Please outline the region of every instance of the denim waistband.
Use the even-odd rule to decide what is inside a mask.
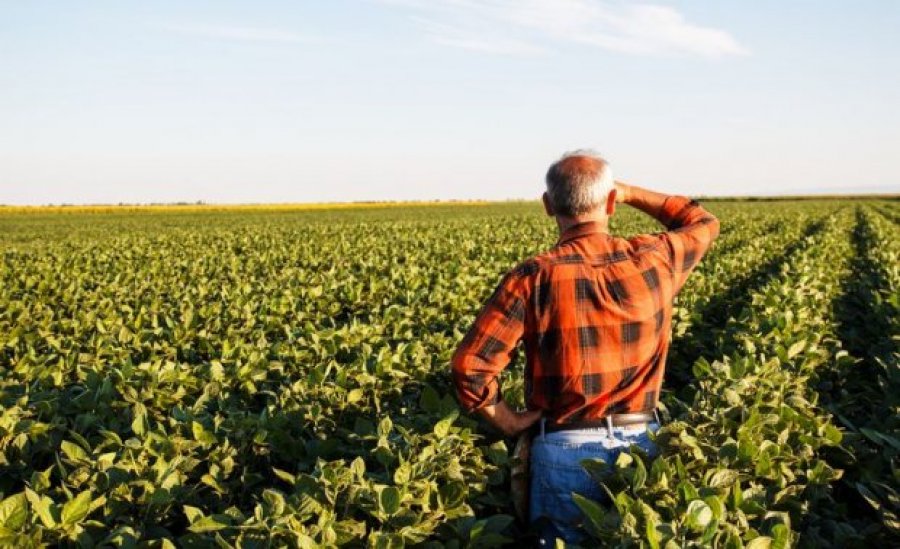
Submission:
[[[595,427],[580,429],[563,430],[552,432],[545,432],[544,427],[546,420],[541,418],[537,435],[547,440],[558,441],[567,441],[580,442],[608,438],[617,434],[626,435],[633,435],[640,434],[646,431],[656,431],[660,426],[658,422],[654,421],[644,424],[632,426],[614,426],[611,432],[605,427]]]

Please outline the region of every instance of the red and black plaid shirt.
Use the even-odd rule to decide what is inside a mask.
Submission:
[[[659,217],[669,231],[623,239],[604,233],[596,223],[581,223],[565,231],[554,248],[522,263],[505,275],[452,358],[453,377],[461,405],[469,411],[500,401],[498,376],[510,361],[519,341],[523,340],[526,356],[526,402],[529,409],[542,409],[549,421],[560,423],[594,419],[617,413],[654,410],[658,401],[669,344],[673,299],[719,232],[718,220],[694,201],[674,195],[665,200]]]

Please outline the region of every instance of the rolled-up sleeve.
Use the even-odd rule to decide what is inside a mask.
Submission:
[[[689,275],[707,251],[720,232],[719,220],[695,201],[683,196],[670,196],[663,204],[659,219],[670,230],[660,235],[666,245],[672,272],[675,278],[674,283],[675,292],[679,291]]]
[[[516,268],[506,274],[479,314],[454,354],[452,360],[452,375],[460,405],[468,412],[499,402],[501,395],[498,376],[509,363],[524,332],[528,286],[526,269]]]

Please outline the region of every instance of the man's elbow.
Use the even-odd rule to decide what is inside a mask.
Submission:
[[[471,412],[471,407],[468,402],[465,385],[467,377],[466,369],[467,359],[467,353],[462,349],[458,349],[454,353],[451,359],[451,373],[456,399],[460,406],[467,412]]]
[[[711,213],[707,213],[708,217],[707,225],[709,229],[710,235],[710,241],[715,240],[720,233],[720,222],[718,218]]]
[[[709,234],[709,241],[711,242],[716,239],[719,234],[720,228],[720,222],[716,215],[715,215],[705,208],[699,205],[698,210],[695,212],[697,216],[695,221],[693,223],[704,226]]]
[[[499,391],[490,385],[496,384],[496,380],[491,376],[485,374],[479,369],[484,363],[478,356],[464,349],[458,349],[451,359],[451,373],[457,401],[464,412],[470,414],[478,411],[488,405],[496,403],[499,397]]]
[[[464,374],[467,360],[467,352],[462,348],[458,348],[453,354],[451,358],[451,371],[454,381],[461,377]]]

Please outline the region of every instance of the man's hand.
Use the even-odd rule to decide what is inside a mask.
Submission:
[[[614,183],[616,191],[616,203],[625,203],[628,201],[630,188],[628,185],[623,182],[616,180]]]
[[[662,222],[660,216],[665,200],[669,198],[669,195],[655,192],[636,186],[626,184],[620,181],[615,181],[616,197],[616,203],[621,202],[640,210]]]
[[[541,410],[527,410],[522,412],[518,412],[512,409],[506,402],[502,400],[494,405],[486,406],[480,409],[479,413],[493,426],[509,437],[515,436],[527,429],[541,418],[542,413]]]

